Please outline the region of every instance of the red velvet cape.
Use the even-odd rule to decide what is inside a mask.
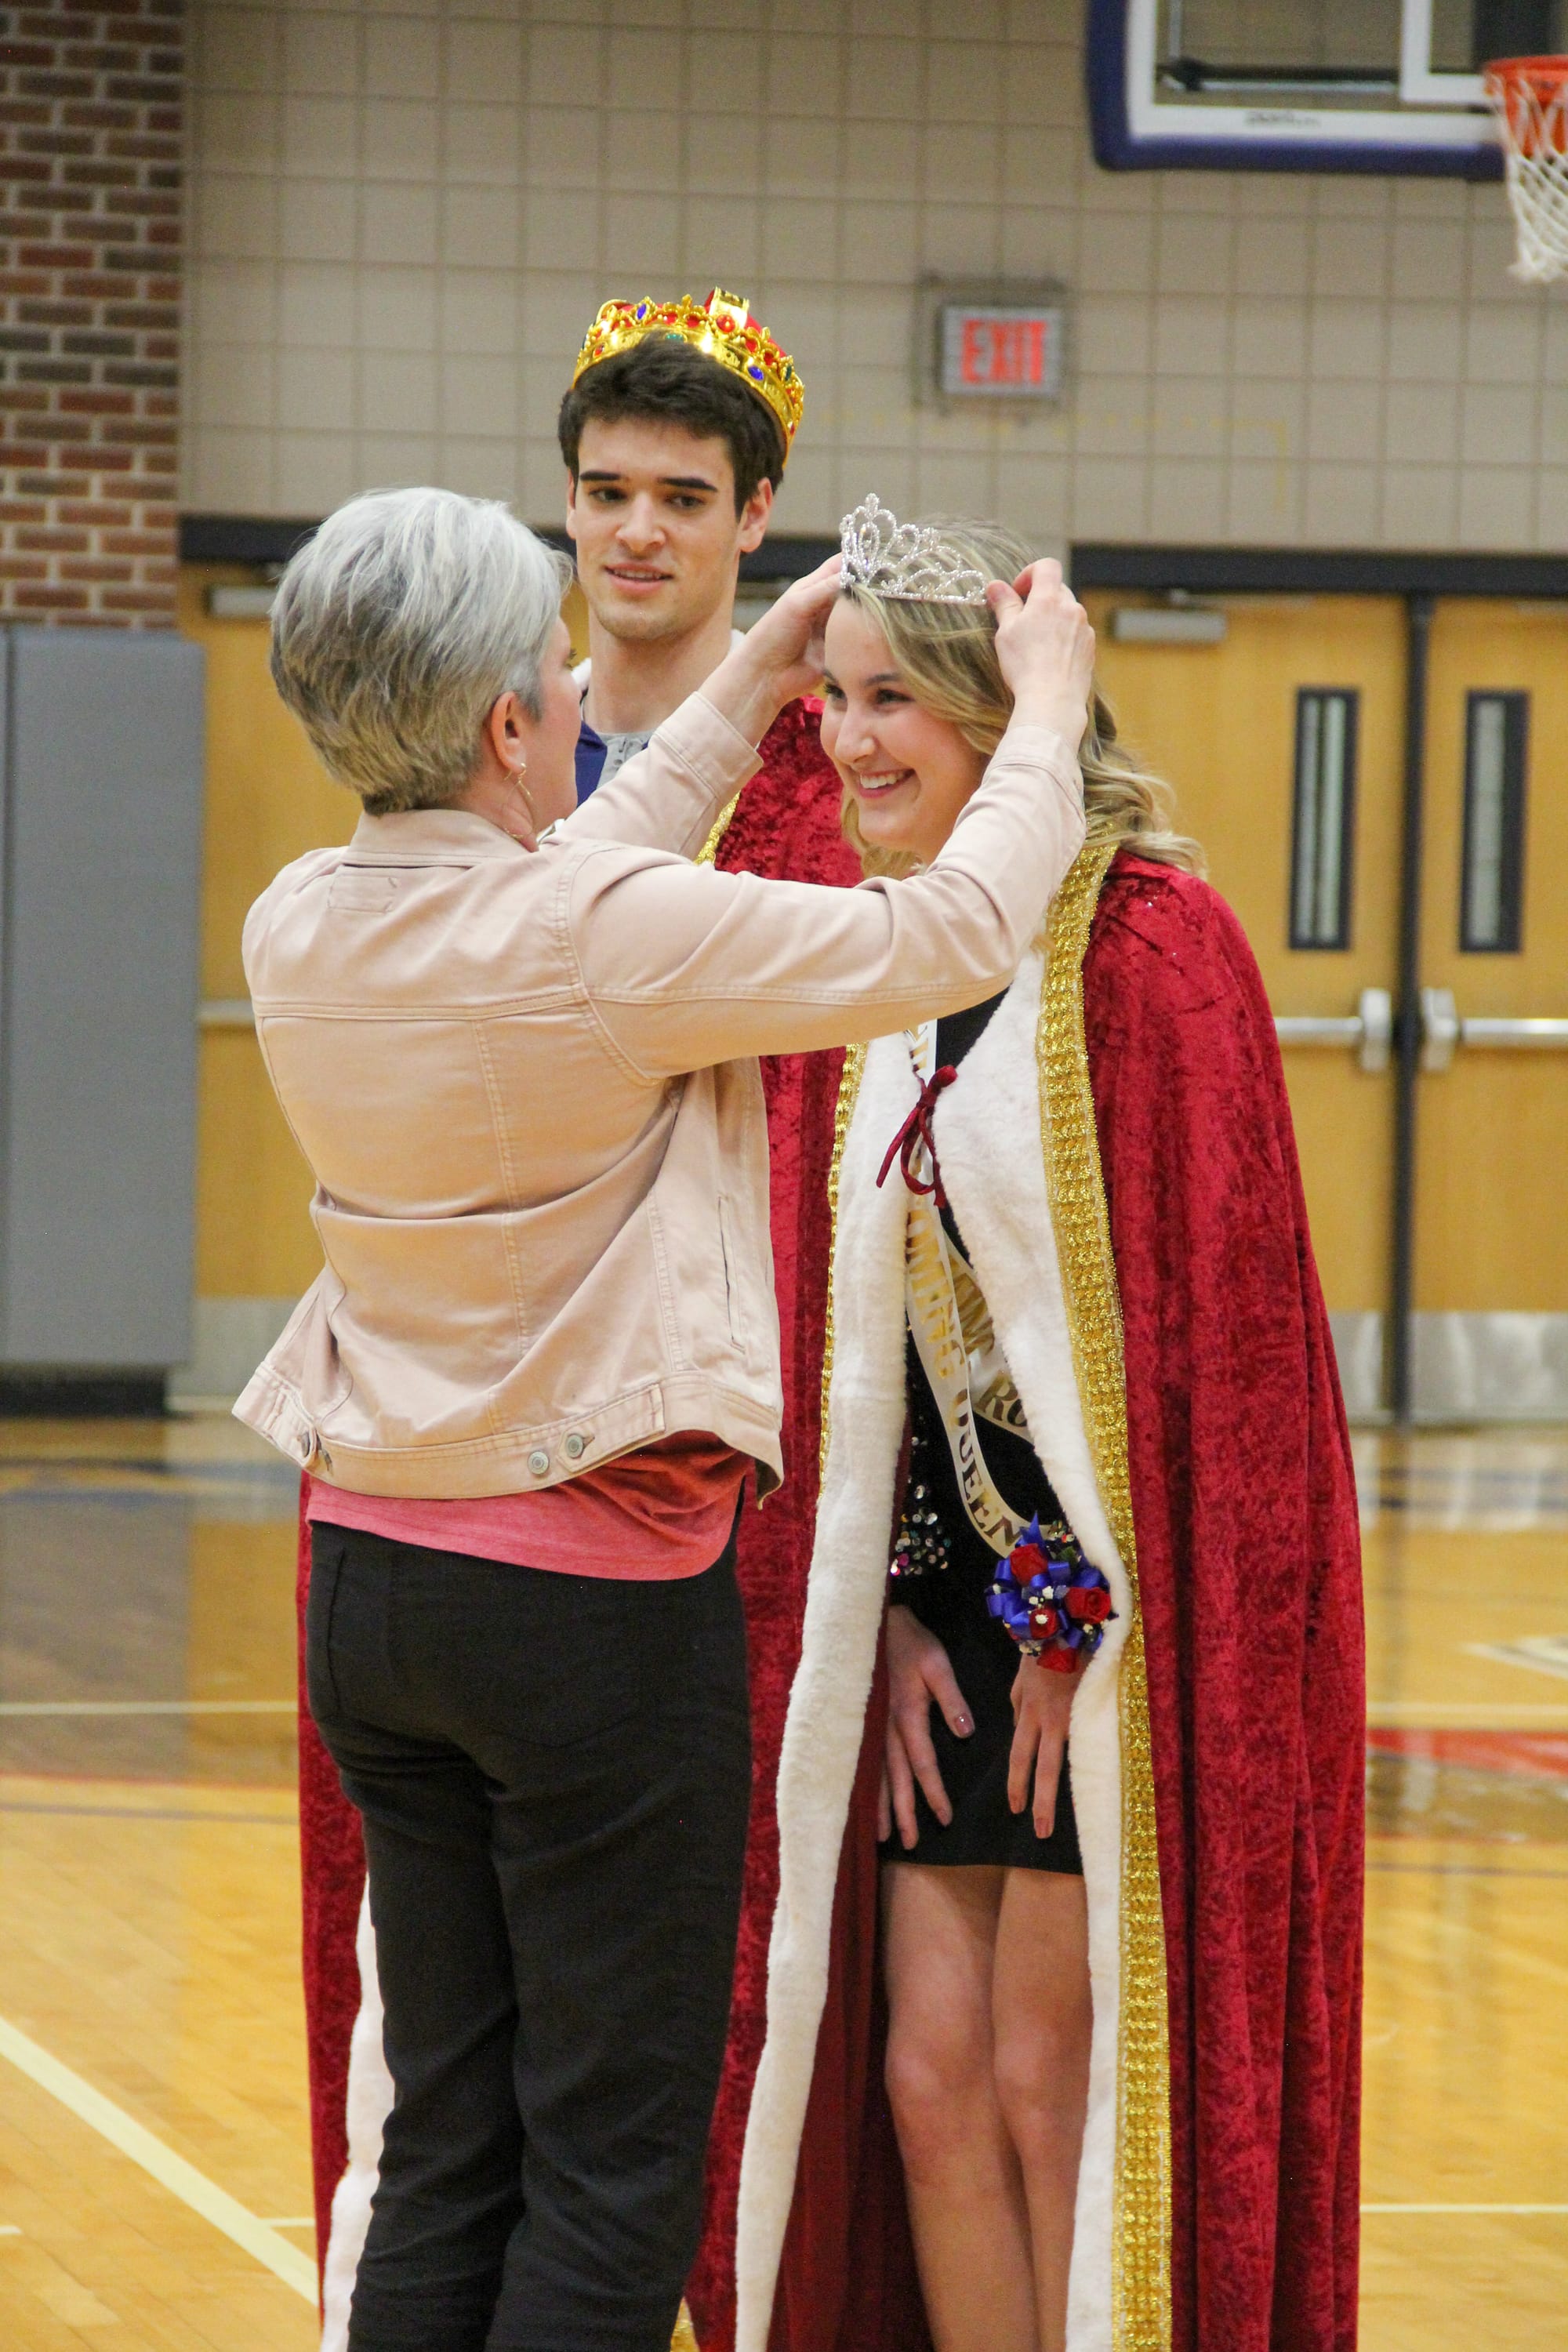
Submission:
[[[778,1877],[773,1793],[785,1706],[798,1655],[816,1497],[821,1364],[828,1257],[827,1182],[841,1053],[763,1060],[771,1159],[772,1227],[784,1372],[785,1483],[759,1512],[750,1500],[741,1517],[737,1566],[748,1627],[754,1761],[752,1825],[731,2030],[710,2150],[703,2248],[689,2292],[705,2347],[732,2328],[735,2190],[746,2110],[763,2037],[767,1942]],[[303,1613],[310,1556],[302,1497],[299,1559],[301,1675],[300,1776],[304,1979],[309,2050],[313,2178],[320,2261],[326,2256],[332,2195],[345,2168],[349,2042],[361,1996],[353,1943],[365,1873],[358,1815],[348,1803],[303,1699]],[[817,701],[788,705],[760,746],[763,767],[744,792],[715,856],[721,868],[841,887],[859,881],[859,866],[839,831],[840,782],[819,747]]]
[[[1358,1523],[1347,1433],[1310,1244],[1274,1024],[1253,957],[1234,915],[1205,883],[1123,853],[1102,890],[1084,967],[1085,1034],[1124,1326],[1131,1484],[1145,1635],[1169,1993],[1173,2178],[1172,2352],[1351,2352],[1356,2327],[1364,1678]],[[773,2325],[773,2352],[929,2352],[880,2074],[873,1838],[881,1724],[874,1693],[836,1896],[831,1979]],[[725,2352],[727,2336],[701,2334],[703,2352]]]

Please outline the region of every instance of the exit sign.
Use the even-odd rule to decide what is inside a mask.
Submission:
[[[1060,301],[1029,306],[947,302],[940,310],[940,389],[948,397],[1055,402],[1062,395],[1066,310]]]

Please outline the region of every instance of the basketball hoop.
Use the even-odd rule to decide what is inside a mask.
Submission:
[[[1500,59],[1485,69],[1485,90],[1495,112],[1505,155],[1507,187],[1517,226],[1517,257],[1510,274],[1529,283],[1550,283],[1568,269],[1568,55]]]

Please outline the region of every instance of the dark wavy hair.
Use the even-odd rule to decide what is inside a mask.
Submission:
[[[563,457],[574,484],[578,477],[581,433],[588,420],[614,421],[627,417],[674,423],[698,438],[722,438],[731,459],[737,515],[742,511],[763,478],[778,488],[786,455],[783,431],[763,402],[724,367],[674,336],[651,337],[592,366],[566,394],[558,415],[558,436]]]

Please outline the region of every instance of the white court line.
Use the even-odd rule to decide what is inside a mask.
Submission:
[[[1520,1719],[1568,1718],[1568,1699],[1555,1702],[1499,1702],[1488,1700],[1413,1699],[1375,1699],[1368,1702],[1368,1720],[1376,1727],[1382,1719],[1395,1715],[1415,1717],[1418,1727],[1452,1727],[1436,1724],[1440,1716],[1467,1716],[1479,1718],[1483,1726],[1510,1723]]]
[[[19,2237],[23,2235],[23,2231],[19,2225],[0,2225],[0,2238]]]
[[[1363,2214],[1385,2214],[1560,2215],[1568,2214],[1568,2203],[1364,2203],[1360,2209]]]
[[[6,2020],[0,2018],[0,2054],[184,2203],[313,2305],[318,2291],[316,2263],[256,2216],[85,2080]]]
[[[162,1716],[170,1715],[230,1715],[295,1714],[299,1708],[297,1699],[253,1700],[79,1701],[0,1702],[0,1717]]]
[[[1512,1643],[1471,1643],[1461,1645],[1468,1654],[1490,1659],[1514,1667],[1568,1680],[1568,1641],[1561,1636],[1530,1636]]]

